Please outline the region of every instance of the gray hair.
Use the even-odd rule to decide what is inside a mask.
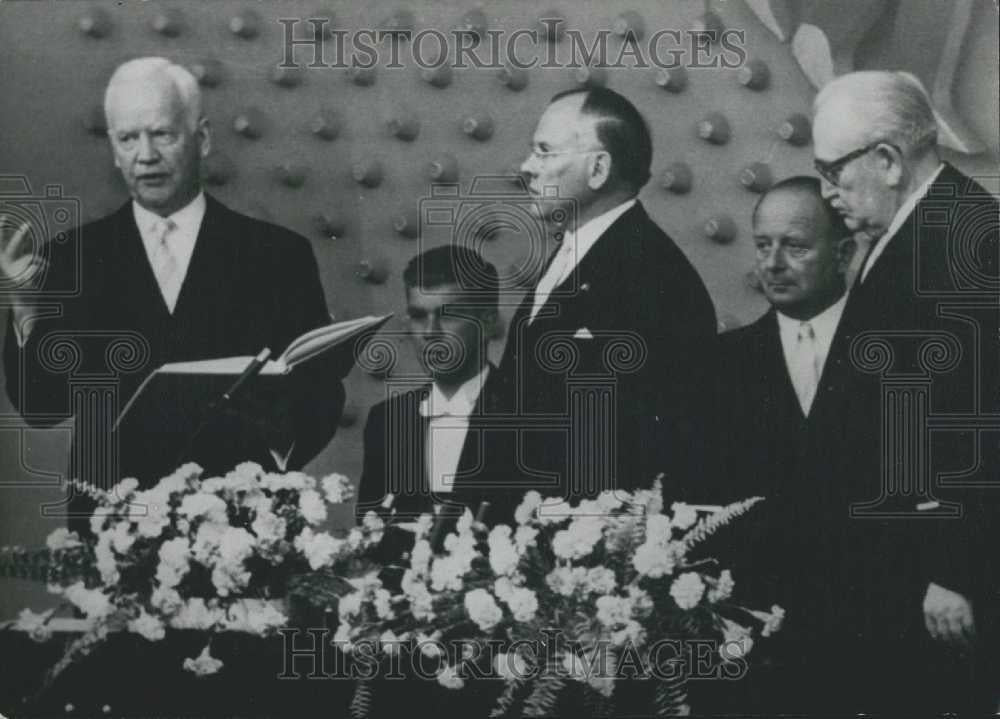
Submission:
[[[126,62],[117,67],[109,80],[104,97],[104,113],[110,125],[110,113],[112,97],[119,87],[126,84],[139,81],[151,82],[158,76],[164,77],[170,82],[177,92],[184,108],[188,127],[192,133],[196,130],[202,115],[202,107],[201,92],[196,78],[185,68],[162,57],[141,57]]]
[[[909,73],[882,71],[861,71],[846,74],[832,80],[821,89],[814,101],[814,114],[834,98],[847,98],[852,114],[866,129],[865,143],[882,140],[896,144],[906,154],[921,154],[933,148],[937,141],[937,123],[929,98],[918,78]]]

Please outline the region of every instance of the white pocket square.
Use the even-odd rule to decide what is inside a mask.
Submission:
[[[584,327],[580,327],[574,334],[573,337],[577,339],[593,339],[594,337],[588,328]]]

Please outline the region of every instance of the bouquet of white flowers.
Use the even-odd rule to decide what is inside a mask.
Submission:
[[[355,582],[355,590],[338,600],[339,624],[335,639],[345,651],[366,651],[379,662],[389,662],[401,652],[436,662],[438,683],[449,688],[460,689],[468,676],[481,675],[484,656],[493,672],[507,681],[492,715],[551,716],[566,689],[580,690],[595,716],[613,712],[614,692],[626,655],[630,666],[658,680],[651,710],[661,716],[685,713],[686,701],[684,663],[677,642],[714,640],[717,662],[740,662],[749,650],[755,630],[766,636],[779,628],[784,610],[752,611],[733,602],[734,577],[714,559],[690,560],[691,549],[761,500],[755,497],[726,507],[702,508],[676,503],[665,511],[659,480],[651,490],[606,493],[574,505],[529,491],[515,514],[516,526],[500,525],[488,530],[467,511],[438,552],[431,535],[434,519],[427,514],[414,523],[415,543],[402,564],[397,586],[387,586],[375,572]],[[371,707],[374,683],[362,679],[357,686],[351,712],[363,717]]]
[[[69,665],[90,652],[113,631],[134,632],[153,642],[163,639],[168,629],[195,629],[207,634],[208,642],[199,657],[184,660],[184,668],[201,675],[218,672],[222,663],[211,655],[211,637],[218,632],[246,632],[263,637],[288,624],[286,599],[295,592],[296,582],[316,572],[366,572],[369,568],[363,561],[366,552],[382,540],[382,522],[373,514],[361,525],[337,536],[316,528],[327,520],[328,505],[348,502],[354,493],[350,480],[335,473],[318,481],[301,473],[271,474],[252,463],[243,463],[223,477],[202,478],[198,465],[185,465],[150,489],[139,490],[136,479],[126,479],[107,492],[79,485],[98,501],[91,522],[92,536],[82,538],[62,528],[49,535],[46,550],[6,550],[1,564],[30,568],[49,581],[49,589],[86,618],[82,635],[74,639],[42,684],[45,689]],[[50,623],[58,608],[38,614],[26,608],[11,625],[42,641],[51,635]]]

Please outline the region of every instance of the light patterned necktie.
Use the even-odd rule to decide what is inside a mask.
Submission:
[[[793,354],[791,372],[793,384],[803,412],[808,417],[818,386],[820,378],[819,363],[815,332],[810,322],[802,322],[799,326],[796,345]]]
[[[152,260],[153,270],[162,295],[171,313],[173,312],[179,288],[177,281],[178,277],[179,263],[169,243],[169,236],[177,227],[176,223],[168,218],[159,218],[153,226],[153,236],[156,242]]]

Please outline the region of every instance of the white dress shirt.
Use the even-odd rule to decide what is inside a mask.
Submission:
[[[945,166],[942,162],[928,179],[909,196],[897,211],[888,229],[876,242],[869,254],[861,271],[861,283],[865,280],[873,265],[884,251],[888,243],[899,230],[920,201],[925,197],[930,187],[937,178]]]
[[[633,198],[586,222],[577,232],[566,231],[557,254],[537,284],[534,295],[534,302],[530,319],[533,321],[539,311],[545,304],[552,291],[568,278],[571,273],[597,241],[613,223],[636,204],[637,199]]]
[[[172,221],[175,226],[168,236],[168,243],[176,268],[166,285],[161,285],[160,290],[169,309],[173,313],[179,293],[187,272],[206,209],[206,200],[203,192],[199,192],[195,199],[178,211],[164,218],[133,202],[133,213],[149,261],[155,272],[159,241],[157,228],[165,218]]]
[[[455,479],[469,427],[469,416],[473,413],[490,371],[489,365],[485,365],[479,373],[462,384],[449,399],[434,382],[428,395],[419,406],[420,415],[428,419],[425,447],[426,469],[431,491],[437,493],[453,492]]]
[[[805,322],[787,316],[778,311],[777,316],[783,352],[787,368],[804,414],[808,415],[819,384],[831,344],[846,303],[846,293],[836,302],[818,315]],[[812,338],[808,352],[803,354],[800,332],[807,323],[812,329]]]

